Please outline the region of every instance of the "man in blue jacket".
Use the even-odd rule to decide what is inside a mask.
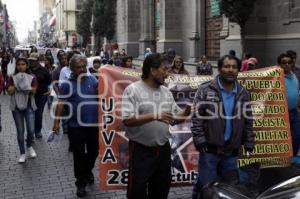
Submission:
[[[237,82],[237,77],[241,64],[239,59],[231,55],[226,55],[219,60],[218,65],[219,75],[213,80],[201,85],[196,94],[194,103],[196,110],[192,118],[192,125],[191,129],[193,136],[194,145],[200,153],[199,162],[199,171],[196,184],[195,183],[193,194],[193,199],[197,198],[202,187],[207,184],[221,178],[232,181],[238,180],[238,175],[237,160],[239,148],[243,145],[246,153],[248,154],[252,152],[254,147],[254,135],[252,127],[253,123],[249,92]]]
[[[76,193],[78,197],[84,197],[86,193],[85,185],[94,183],[94,176],[92,172],[95,162],[98,156],[98,110],[98,80],[93,76],[87,74],[87,60],[85,56],[76,54],[70,60],[70,65],[71,75],[68,80],[69,81],[62,82],[59,88],[58,102],[56,108],[53,129],[54,132],[58,133],[60,129],[60,119],[66,106],[68,106],[69,112],[69,117],[67,121],[70,144],[73,151],[73,155],[74,173],[76,180],[75,184],[77,188]]]

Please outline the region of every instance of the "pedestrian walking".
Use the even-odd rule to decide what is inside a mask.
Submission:
[[[52,54],[51,49],[47,49],[45,53],[45,57],[50,57],[51,59],[51,63],[54,64],[54,59]]]
[[[252,57],[248,59],[247,62],[247,68],[246,66],[245,71],[247,71],[254,70],[258,68],[258,60],[256,58]]]
[[[219,73],[215,79],[201,85],[197,91],[194,103],[196,110],[192,117],[192,122],[191,131],[193,135],[193,141],[196,149],[200,152],[199,161],[199,170],[197,180],[194,186],[193,194],[192,198],[195,199],[199,197],[199,192],[203,186],[220,178],[225,179],[230,183],[239,181],[237,162],[239,148],[243,145],[248,155],[254,150],[254,135],[252,126],[253,122],[250,101],[250,95],[248,91],[237,82],[237,77],[241,64],[239,59],[231,55],[224,55],[218,62],[218,67]],[[246,113],[241,115],[236,114]]]
[[[71,69],[69,64],[67,65],[61,69],[59,76],[59,80],[58,85],[60,90],[60,88],[61,84],[65,82],[68,83],[69,81],[69,79],[72,73]],[[69,141],[70,141],[69,128],[67,119],[63,119],[62,122],[63,130],[64,134],[68,134],[68,137]],[[67,54],[67,63],[70,63],[71,58],[76,54],[81,54],[77,51],[75,50],[73,51],[69,51]],[[69,114],[70,108],[66,105],[64,108],[64,116],[70,115]],[[70,142],[68,151],[71,152],[73,151],[71,146],[71,142]]]
[[[0,69],[0,95],[4,89],[5,85],[4,84],[4,78],[2,74],[2,72]],[[1,115],[1,103],[0,106],[0,133],[2,130]]]
[[[168,69],[165,57],[157,53],[154,53],[147,56],[143,63],[142,76],[142,80],[130,84],[124,91],[122,99],[122,116],[125,127],[126,135],[129,139],[129,177],[127,189],[127,197],[130,199],[167,199],[171,183],[171,155],[169,139],[171,136],[169,132],[169,125],[185,121],[187,115],[189,115],[191,110],[189,105],[183,112],[177,105],[171,92],[163,85],[168,73]]]
[[[9,51],[4,51],[2,55],[1,64],[1,69],[4,79],[4,81],[5,85],[6,85],[8,77],[7,75],[8,65],[10,61],[10,56],[8,52]],[[3,92],[4,96],[6,93],[6,92],[4,89]]]
[[[104,59],[107,61],[110,59],[109,54],[109,53],[102,48],[101,48],[100,52],[100,56],[101,60],[105,60]],[[96,56],[98,56],[97,54]]]
[[[126,49],[122,49],[120,53],[120,57],[123,58],[126,56],[128,56],[125,50]]]
[[[60,65],[59,61],[59,57],[63,54],[67,54],[66,53],[64,50],[60,49],[57,51],[56,58],[56,59],[54,63],[58,66]]]
[[[132,60],[133,62],[133,57],[131,56],[125,56],[122,58],[121,67],[126,68],[133,68],[133,64]]]
[[[148,55],[152,54],[151,48],[146,48],[145,53],[144,51],[144,55],[145,59]]]
[[[110,63],[111,61],[113,65],[116,66],[121,66],[120,54],[118,50],[114,50],[111,58],[109,61]]]
[[[209,63],[206,55],[202,55],[201,58],[200,62],[198,63],[196,68],[197,72],[197,75],[212,75],[213,73],[212,65]]]
[[[34,45],[30,46],[31,49],[30,54],[33,53],[38,53],[38,51],[36,47],[37,46],[32,46]]]
[[[55,117],[53,126],[53,130],[58,134],[60,127],[60,117],[62,116],[65,104],[70,102],[70,119],[68,119],[69,135],[70,143],[73,150],[74,174],[77,182],[75,182],[77,189],[76,193],[78,197],[84,197],[86,193],[85,185],[94,183],[94,177],[92,171],[95,162],[98,155],[98,103],[97,99],[98,83],[97,79],[92,75],[87,75],[87,60],[85,56],[75,54],[71,59],[70,62],[71,75],[69,79],[69,83],[63,81],[60,87],[58,98],[58,102],[55,113]]]
[[[68,66],[68,61],[66,53],[63,51],[61,50],[57,53],[58,65],[53,71],[52,74],[52,79],[53,83],[52,81],[53,88],[56,93],[57,94],[58,94],[58,90],[59,90],[58,86],[59,82],[60,73],[62,69],[63,68],[67,66]]]
[[[49,56],[45,56],[45,67],[50,75],[51,77],[52,75],[52,74],[55,68],[54,62],[52,57]]]
[[[178,74],[189,75],[188,71],[186,70],[185,69],[184,65],[183,58],[179,56],[175,56],[175,57],[172,64],[170,69],[169,72],[169,73],[174,74]]]
[[[49,73],[46,68],[41,66],[39,63],[39,54],[37,53],[31,53],[29,58],[28,59],[30,68],[32,73],[36,76],[38,84],[37,89],[35,95],[35,101],[37,108],[35,111],[35,136],[38,140],[42,138],[42,134],[41,132],[42,128],[43,114],[44,108],[47,101],[47,99],[50,93],[49,87],[52,81]]]
[[[60,75],[63,68],[68,67],[69,63],[67,55],[64,51],[60,50],[57,55],[58,61],[58,67],[55,68],[52,73],[52,85],[53,89],[58,96],[59,92]],[[62,123],[64,135],[68,133],[68,129],[66,119],[62,119]],[[67,114],[68,113],[64,114],[67,115]],[[66,79],[67,81],[67,78]]]
[[[74,54],[80,54],[76,51],[69,51],[66,56],[67,56],[67,61],[68,65],[66,65],[63,67],[62,68],[59,75],[59,86],[62,82],[67,81],[69,80],[67,79],[69,79],[72,72],[70,68],[69,63],[70,60]]]
[[[300,164],[300,156],[299,152],[300,142],[300,114],[299,110],[300,106],[299,89],[299,82],[295,74],[292,69],[293,62],[293,58],[290,54],[286,54],[284,53],[280,55],[279,55],[277,59],[278,64],[284,71],[285,77],[286,95],[288,103],[289,118],[291,131],[292,135],[293,156],[293,163],[295,163]]]
[[[27,59],[19,57],[16,61],[16,67],[15,74],[9,78],[8,85],[8,94],[11,95],[10,105],[10,109],[12,112],[16,127],[17,131],[17,137],[20,153],[21,154],[18,160],[19,163],[23,163],[26,161],[25,146],[25,140],[24,136],[25,132],[24,122],[25,120],[27,133],[26,140],[26,145],[28,149],[29,155],[31,158],[35,158],[37,156],[32,146],[33,139],[35,127],[34,123],[35,121],[35,114],[34,112],[37,108],[35,102],[34,93],[36,93],[37,85],[37,81],[36,77],[31,74],[29,70]]]
[[[230,50],[229,51],[229,55],[234,56],[235,58],[236,54],[236,51],[232,49]]]
[[[300,66],[298,65],[296,65],[297,55],[297,53],[296,52],[292,50],[289,50],[285,53],[288,55],[292,58],[292,66],[291,64],[292,68],[292,72],[296,75],[298,80],[300,81]]]
[[[101,60],[98,58],[97,58],[93,60],[93,66],[90,68],[89,69],[90,74],[94,75],[98,80],[98,70],[100,69],[101,65]]]
[[[70,77],[71,72],[68,65],[69,65],[69,62],[67,54],[64,51],[60,50],[57,55],[58,61],[59,59],[58,67],[55,68],[52,73],[52,85],[53,89],[55,92],[56,96],[59,95],[59,91],[60,79],[64,77],[64,81],[68,81],[69,75]],[[62,124],[63,132],[64,134],[68,134],[69,129],[68,128],[68,124],[67,119],[62,119]],[[61,72],[63,68],[65,68],[67,67],[68,76],[64,75],[61,75]],[[65,106],[64,111],[64,116],[67,116],[68,114],[68,108],[69,107]],[[71,146],[69,142],[69,146],[68,148],[69,152],[72,152]],[[68,137],[69,141],[70,140],[69,138],[69,134]]]
[[[249,70],[248,69],[248,58],[249,60],[252,56],[253,57],[252,53],[250,53],[246,52],[244,55],[244,57],[241,64],[241,69],[240,70],[241,72]]]
[[[0,72],[0,95],[4,89],[5,85],[4,84],[4,79],[1,69]]]
[[[166,58],[169,66],[172,64],[176,55],[176,52],[174,48],[169,48],[166,53]]]
[[[55,68],[54,63],[53,57],[49,56],[45,56],[45,67],[52,78],[52,74]],[[50,93],[54,92],[53,89],[52,84],[49,86],[50,94],[48,97],[47,102],[48,109],[50,110],[52,103],[54,99],[53,95]],[[50,52],[51,54],[51,51]]]

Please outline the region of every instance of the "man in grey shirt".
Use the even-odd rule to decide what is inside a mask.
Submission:
[[[129,177],[127,191],[127,197],[130,199],[167,199],[171,181],[171,159],[169,139],[170,138],[169,125],[185,121],[192,109],[189,105],[183,112],[177,105],[170,91],[163,85],[167,74],[168,69],[163,56],[157,53],[155,53],[146,57],[143,64],[142,75],[142,80],[133,83],[126,88],[123,94],[122,103],[122,115],[125,126],[126,134],[129,139]]]

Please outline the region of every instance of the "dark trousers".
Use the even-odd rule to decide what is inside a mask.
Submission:
[[[129,157],[130,161],[129,166],[129,177],[127,191],[127,195],[128,199],[167,199],[171,183],[171,162],[170,145],[168,141],[164,146],[154,147],[148,147],[138,143],[131,141],[129,143]]]
[[[86,185],[86,178],[90,175],[92,174],[92,170],[94,166],[96,160],[98,156],[98,147],[99,149],[98,140],[98,127],[79,127],[77,128],[69,127],[69,133],[70,143],[73,150],[74,173],[75,175],[76,181],[75,183],[77,187],[87,186]]]
[[[289,110],[289,115],[290,125],[292,137],[293,152],[293,156],[297,156],[298,152],[298,151],[300,148],[300,111],[299,113],[298,109],[291,109],[293,110]]]
[[[45,105],[47,101],[48,96],[44,95],[35,95],[35,101],[37,108],[35,112],[35,136],[37,136],[41,134],[42,125],[43,117],[43,113]]]

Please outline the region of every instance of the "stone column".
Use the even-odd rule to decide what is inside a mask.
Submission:
[[[183,15],[182,6],[182,0],[161,0],[161,26],[159,30],[159,36],[157,44],[157,51],[159,52],[163,52],[167,50],[169,48],[173,48],[177,51],[175,52],[179,55],[182,55],[183,47],[182,49],[183,44],[182,35],[182,19]]]
[[[141,32],[140,23],[140,0],[118,0],[117,3],[117,22],[116,26],[117,26],[116,36],[119,47],[120,50],[125,48],[126,53],[136,58],[137,57],[139,56],[139,48],[140,30]]]
[[[242,57],[241,34],[240,36],[240,27],[238,24],[228,21],[230,20],[223,15],[223,26],[222,30],[220,34],[220,56],[228,54],[229,50],[231,50],[231,49],[236,51],[236,56],[240,58]]]
[[[200,0],[191,0],[191,8],[194,8],[191,10],[192,16],[191,21],[193,29],[191,33],[190,40],[190,56],[188,61],[194,63],[194,62],[198,62],[200,53],[200,39],[205,39],[203,38],[202,37],[202,34],[200,38],[199,28],[199,24],[200,26],[204,25],[201,21],[202,17],[200,16],[206,11],[202,9],[200,9],[204,7],[200,4]],[[205,17],[205,12],[204,15]]]
[[[220,38],[223,39],[225,39],[229,34],[229,19],[223,15],[222,17],[223,21],[223,25],[222,30],[220,34]]]
[[[141,33],[139,41],[139,58],[142,59],[144,58],[144,53],[145,49],[149,47],[152,51],[154,50],[154,46],[153,44],[155,39],[154,36],[154,16],[154,1],[152,0],[143,0],[140,2],[141,24]]]

